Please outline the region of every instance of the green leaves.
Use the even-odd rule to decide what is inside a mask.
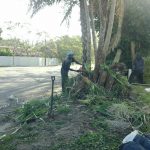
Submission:
[[[0,49],[0,56],[12,56],[12,52],[8,49],[4,48],[5,49]]]
[[[49,102],[45,101],[34,100],[32,101],[27,103],[23,105],[23,107],[18,110],[19,117],[17,118],[19,122],[23,123],[29,121],[27,120],[36,119],[36,117],[40,117],[48,112],[48,107],[47,103]]]
[[[64,2],[64,8],[66,9],[64,18],[63,18],[62,22],[63,24],[64,20],[66,20],[70,15],[74,6],[78,3],[78,0],[30,0],[29,8],[29,12],[30,10],[32,11],[32,15],[31,15],[32,17],[40,10],[47,6],[51,6],[55,4],[60,4],[58,3]]]
[[[72,51],[73,53],[74,51],[75,57],[78,61],[81,61],[82,51],[82,45],[81,40],[79,36],[75,36],[71,37],[67,36],[63,36],[61,37],[56,41],[57,49],[57,55],[58,53],[57,57],[61,60],[63,60],[65,58],[68,51],[70,48]]]

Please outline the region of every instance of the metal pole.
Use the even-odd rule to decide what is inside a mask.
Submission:
[[[51,98],[50,112],[49,116],[50,114],[50,117],[53,117],[54,113],[53,115],[53,108],[54,100],[53,96],[54,90],[54,86],[55,76],[51,76],[52,85]]]

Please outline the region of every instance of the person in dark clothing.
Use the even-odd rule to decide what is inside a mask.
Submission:
[[[120,146],[119,150],[145,150],[142,146],[132,141],[133,142],[129,142]]]
[[[137,134],[139,135],[136,135],[135,139],[134,137],[134,142],[139,144],[146,150],[150,150],[150,139],[149,139],[143,135]]]
[[[69,53],[68,53],[66,58],[65,59],[62,64],[61,71],[62,85],[62,91],[65,92],[66,91],[66,87],[68,80],[68,74],[69,70],[72,71],[80,72],[80,70],[75,70],[70,68],[72,62],[75,62],[77,64],[82,65],[82,64],[75,60],[74,55],[75,54],[71,52]]]
[[[145,135],[138,134],[136,135],[135,136],[131,141],[131,138],[128,137],[130,140],[127,142],[123,144],[119,147],[119,150],[150,150],[150,139],[144,136]]]
[[[143,84],[143,80],[144,68],[144,61],[140,54],[137,54],[137,55],[133,63],[133,69],[132,67],[133,70],[129,79],[129,83],[132,83],[136,77],[136,81],[139,83]]]

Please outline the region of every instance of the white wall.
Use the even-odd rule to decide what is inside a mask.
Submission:
[[[12,66],[13,64],[13,57],[9,56],[0,56],[0,66]]]
[[[0,66],[45,66],[45,58],[37,57],[28,57],[14,56],[15,57],[11,56],[0,56]],[[58,65],[59,63],[58,59],[56,58],[46,58],[46,66]]]
[[[37,66],[42,64],[39,64],[39,58],[33,57],[14,57],[14,65],[17,66]]]

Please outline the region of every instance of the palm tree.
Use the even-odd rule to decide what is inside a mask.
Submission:
[[[64,4],[67,8],[66,14],[63,19],[63,21],[68,17],[69,17],[72,10],[75,5],[79,5],[80,7],[80,16],[81,24],[82,36],[83,56],[83,62],[84,66],[88,65],[90,69],[91,57],[91,41],[90,24],[91,22],[93,37],[94,45],[95,43],[94,38],[96,39],[95,35],[94,34],[94,24],[93,17],[95,17],[95,14],[97,15],[100,22],[99,28],[98,47],[94,46],[95,48],[95,74],[98,74],[100,70],[100,65],[104,63],[107,55],[110,51],[110,49],[112,49],[116,47],[119,42],[121,35],[121,30],[123,18],[124,9],[124,0],[35,0],[30,0],[30,4],[33,14],[33,15],[37,12],[44,7],[48,5],[59,4],[57,3],[63,2]],[[112,31],[116,12],[117,3],[118,1],[120,5],[119,5],[121,12],[122,15],[119,16],[118,23],[118,28],[116,33],[113,37],[112,35]],[[92,15],[93,15],[90,19],[89,11],[90,9],[91,16]],[[88,5],[89,2],[90,6]]]
[[[94,20],[95,16],[94,18],[95,14],[94,12],[96,9],[96,0],[89,0],[89,9],[90,19],[92,34],[93,45],[94,51],[94,57],[96,58],[97,44],[96,30],[95,27],[95,18]]]
[[[90,27],[89,12],[87,4],[87,0],[80,0],[80,16],[81,24],[82,36],[83,52],[83,62],[84,66],[83,67],[87,66],[89,70],[91,66],[91,38]]]
[[[59,4],[59,3],[63,2],[65,7],[66,7],[66,12],[64,18],[62,20],[62,24],[69,16],[70,18],[70,15],[74,6],[77,5],[81,6],[80,7],[80,15],[81,25],[82,35],[83,59],[82,58],[84,66],[89,66],[90,69],[91,61],[91,41],[90,26],[89,13],[87,4],[87,0],[35,0],[30,0],[30,9],[28,10],[32,10],[32,16],[34,15],[40,10],[46,6],[51,6],[55,4]]]
[[[124,0],[97,0],[97,4],[98,8],[97,9],[99,14],[98,14],[100,22],[99,29],[99,37],[98,48],[96,53],[95,74],[95,79],[96,79],[99,73],[100,69],[100,65],[104,63],[105,63],[106,56],[107,56],[110,51],[110,49],[114,48],[118,45],[121,35],[121,30],[123,18],[124,11]],[[117,2],[120,2],[119,5],[120,3],[119,7],[123,8],[119,10],[122,10],[118,20],[118,27],[117,32],[114,36],[114,38],[113,39],[112,32],[114,21],[115,16],[116,12]]]

